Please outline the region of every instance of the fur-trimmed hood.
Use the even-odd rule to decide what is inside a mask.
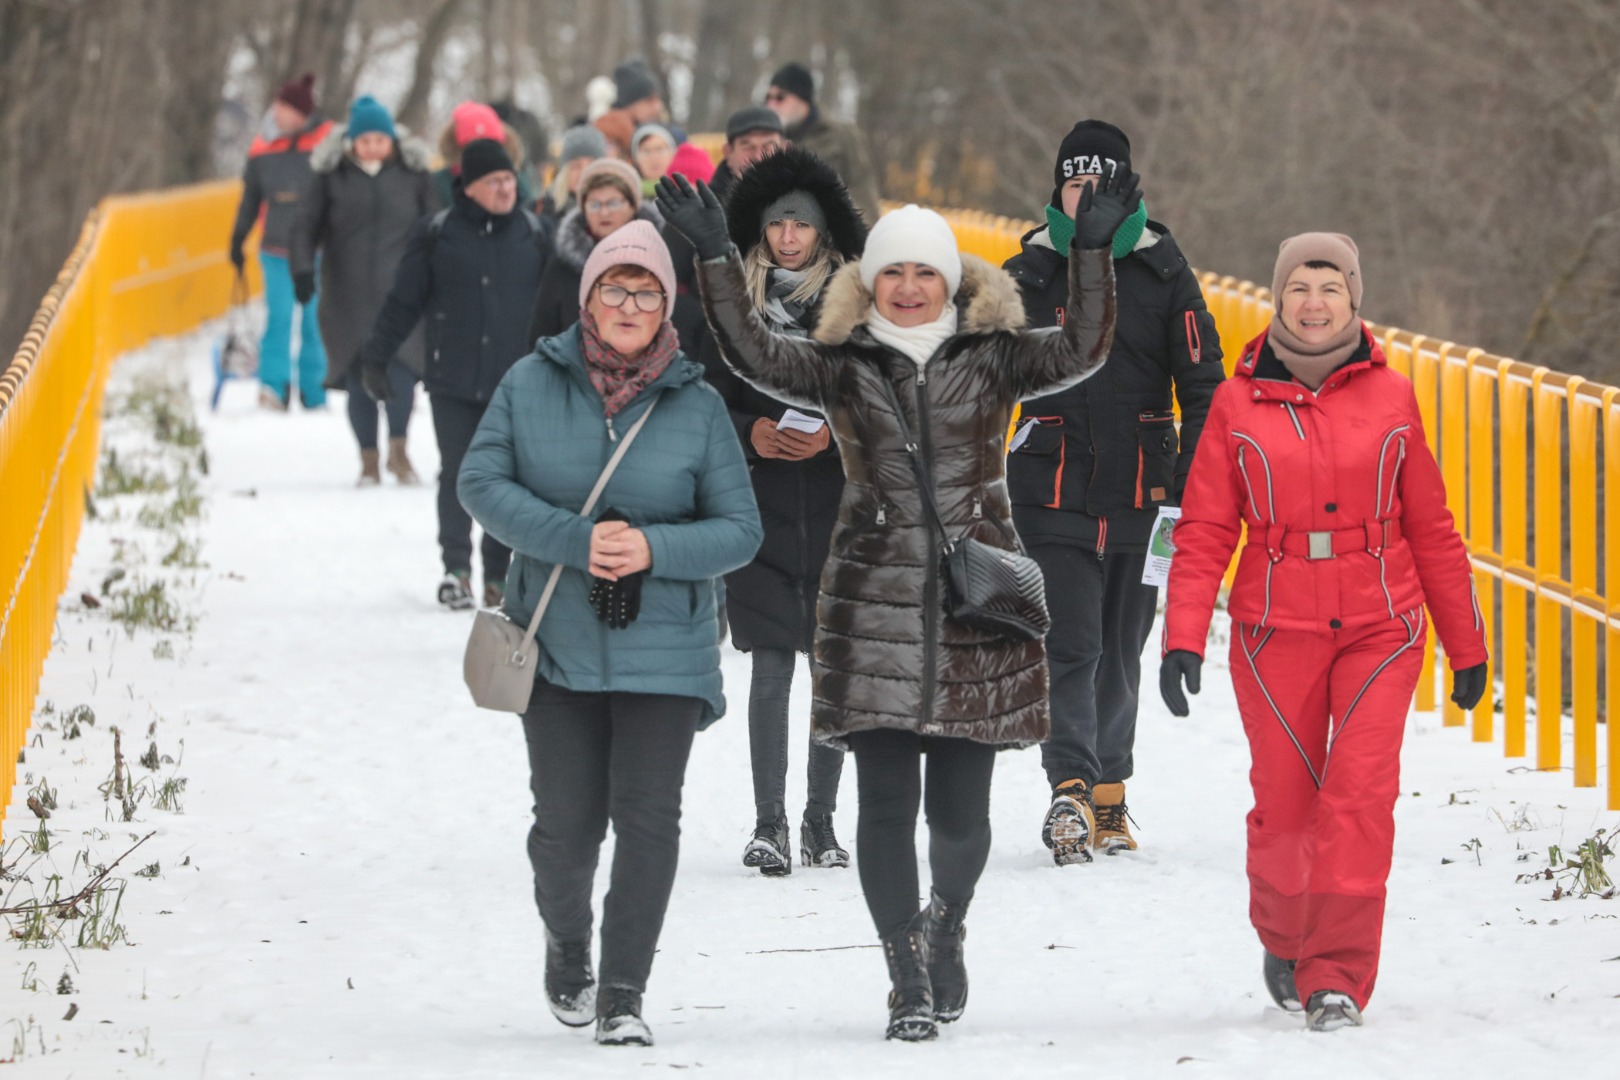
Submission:
[[[442,164],[458,176],[462,149],[455,136],[455,125],[452,120],[441,132],[438,149]],[[503,122],[503,131],[502,144],[516,169],[522,169],[526,156],[524,146],[521,138],[511,126]]]
[[[348,153],[346,126],[334,123],[329,132],[311,153],[310,165],[314,173],[328,173],[335,170]],[[396,156],[404,167],[415,172],[427,172],[431,166],[432,152],[425,142],[414,136],[402,125],[396,125]]]
[[[1026,325],[1026,313],[1017,285],[1009,274],[977,256],[963,252],[962,257],[962,281],[953,301],[959,313],[958,336],[1021,331]],[[860,280],[860,260],[854,260],[839,269],[823,290],[820,317],[812,337],[823,344],[840,345],[849,341],[854,332],[865,324],[875,299]]]
[[[554,243],[554,253],[577,273],[582,273],[585,265],[598,241],[589,233],[582,210],[577,206],[565,214],[559,223]],[[649,200],[638,209],[635,220],[646,220],[662,233],[664,220],[654,204]]]
[[[792,147],[771,154],[758,161],[732,183],[725,194],[725,206],[731,240],[741,252],[747,252],[762,240],[762,215],[776,199],[794,190],[804,191],[816,201],[827,218],[830,241],[846,261],[858,258],[864,248],[868,227],[836,170],[824,160],[808,150]]]

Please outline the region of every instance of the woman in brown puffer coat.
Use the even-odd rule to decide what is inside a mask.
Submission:
[[[1114,316],[1112,263],[1105,249],[1072,251],[1065,326],[1025,332],[1023,307],[1012,278],[977,257],[960,255],[949,227],[939,215],[912,205],[884,216],[871,230],[861,261],[845,265],[825,289],[821,317],[810,341],[771,333],[754,308],[719,203],[707,189],[665,178],[659,185],[659,210],[695,247],[706,314],[724,359],[744,378],[768,394],[827,416],[847,477],[828,559],[821,576],[814,650],[813,732],[817,740],[853,749],[857,768],[859,873],[891,973],[889,1037],[915,1041],[937,1035],[936,1021],[955,1020],[965,1005],[967,982],[962,957],[963,917],[990,851],[989,794],[995,749],[1036,744],[1049,734],[1043,645],[986,636],[945,616],[938,537],[927,515],[892,401],[898,402],[931,476],[945,530],[1005,549],[1017,547],[1005,481],[1004,439],[1015,402],[1079,382],[1102,365],[1111,344]],[[918,764],[928,754],[926,807],[930,829],[931,903],[919,913],[915,827],[922,786]],[[1126,174],[1083,202],[1081,212],[1122,220],[1136,205],[1134,177]]]

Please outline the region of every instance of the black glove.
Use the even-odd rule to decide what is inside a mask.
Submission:
[[[1201,691],[1201,659],[1194,653],[1184,650],[1172,650],[1161,660],[1160,685],[1161,696],[1172,715],[1179,717],[1190,716],[1190,707],[1182,690],[1183,680],[1187,691],[1195,695]]]
[[[391,396],[392,389],[385,364],[363,363],[361,367],[362,384],[368,396],[378,403],[386,402]]]
[[[314,298],[316,290],[315,274],[311,271],[293,274],[293,281],[295,297],[299,305],[307,305]]]
[[[1462,709],[1466,711],[1474,709],[1481,701],[1487,689],[1487,664],[1481,664],[1455,671],[1452,677],[1452,692],[1449,698]]]
[[[700,180],[695,190],[684,176],[660,178],[656,188],[656,205],[667,223],[688,240],[700,260],[723,259],[730,251],[730,242],[725,213],[719,201],[707,184]]]
[[[1093,184],[1087,184],[1076,207],[1073,246],[1083,249],[1101,249],[1111,246],[1115,234],[1126,219],[1132,215],[1141,201],[1138,175],[1126,168],[1100,180],[1100,190]]]
[[[599,620],[606,623],[610,629],[624,629],[639,616],[642,580],[646,572],[642,571],[621,577],[617,582],[595,577],[589,596],[589,601]],[[612,507],[602,510],[596,521],[620,521],[628,523],[630,518]]]
[[[240,242],[233,242],[230,247],[229,256],[231,262],[234,267],[237,274],[240,275],[244,273],[245,261],[245,255],[242,246]]]

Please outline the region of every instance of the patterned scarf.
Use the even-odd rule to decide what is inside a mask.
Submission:
[[[602,340],[594,315],[587,309],[581,312],[582,343],[586,368],[591,382],[602,398],[605,416],[611,418],[665,371],[679,350],[678,335],[669,321],[665,319],[651,344],[636,359],[626,359]]]
[[[802,272],[773,267],[768,273],[765,310],[763,314],[775,332],[794,337],[809,337],[809,332],[805,325],[805,318],[810,308],[809,301],[794,301],[789,299],[804,281],[805,276]]]

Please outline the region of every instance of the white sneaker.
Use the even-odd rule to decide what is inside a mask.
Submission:
[[[470,588],[470,575],[465,574],[447,573],[441,581],[437,590],[437,602],[451,610],[471,610],[476,604]]]

